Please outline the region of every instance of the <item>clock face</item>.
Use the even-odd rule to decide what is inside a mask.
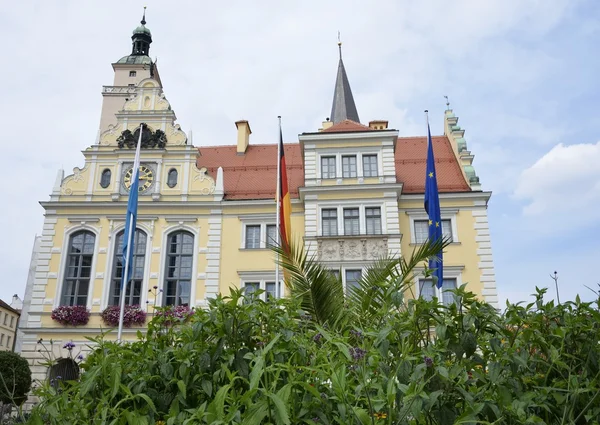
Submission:
[[[143,192],[147,190],[151,186],[153,182],[154,176],[153,170],[143,165],[140,165],[139,172],[139,186],[138,188],[139,192]],[[124,179],[124,183],[125,187],[129,190],[131,186],[132,182],[133,172],[133,168],[130,168],[125,174]]]

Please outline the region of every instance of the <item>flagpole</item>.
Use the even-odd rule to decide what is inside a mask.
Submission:
[[[125,263],[124,272],[122,276],[121,300],[117,339],[117,343],[121,342],[124,319],[124,313],[127,290],[130,282],[128,278],[129,276],[130,258],[132,245],[131,240],[132,233],[135,226],[130,225],[128,230],[127,241],[127,246]],[[137,165],[137,169],[132,170],[133,177],[139,180],[139,162],[143,125],[140,125],[140,133],[136,149],[136,153],[134,161],[134,169]],[[136,191],[138,186],[133,184],[133,180],[131,185],[132,185]],[[134,216],[132,212],[130,216]],[[130,223],[132,222],[130,218]],[[124,278],[125,282],[123,283]]]
[[[276,232],[277,244],[281,249],[280,222],[280,193],[281,181],[280,183],[281,175],[281,139],[281,116],[278,116],[279,126],[279,131],[277,145],[278,146],[277,153],[277,172],[276,203]],[[275,277],[275,297],[279,299],[280,295],[279,266],[280,256],[279,252],[277,252],[276,268]]]

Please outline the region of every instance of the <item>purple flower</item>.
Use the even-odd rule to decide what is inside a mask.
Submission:
[[[350,330],[350,334],[353,336],[357,339],[361,340],[363,337],[363,335],[361,331],[355,330]]]
[[[77,356],[77,359],[80,360],[84,360],[84,356],[81,354]]]
[[[68,349],[66,350],[71,351],[74,347],[75,349],[75,344],[71,341],[69,342],[67,342],[63,347],[63,349]]]
[[[158,289],[158,287],[159,286],[155,285],[154,284],[153,289],[157,290],[155,289]]]
[[[361,360],[365,357],[366,353],[367,352],[363,349],[359,347],[352,347],[349,349],[352,359],[356,362]]]
[[[315,343],[320,343],[323,336],[321,333],[317,333],[318,334],[314,335],[313,340]]]
[[[424,362],[427,367],[432,367],[434,362],[433,363],[433,359],[427,356],[424,357]]]

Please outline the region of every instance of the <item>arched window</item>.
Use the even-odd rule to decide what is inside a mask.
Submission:
[[[190,301],[190,296],[192,276],[194,236],[190,233],[185,231],[179,231],[168,235],[167,246],[165,284],[164,292],[165,296],[165,305],[189,305]]]
[[[171,188],[175,187],[177,185],[178,173],[176,169],[171,169],[168,174],[167,185]]]
[[[132,279],[127,289],[125,303],[128,305],[140,305],[145,263],[146,241],[148,236],[142,231],[136,228],[134,239],[134,251],[132,264],[130,264]],[[110,297],[109,303],[112,305],[120,305],[121,283],[124,271],[123,250],[124,230],[117,234],[113,256],[113,266]]]
[[[62,294],[61,305],[71,306],[74,305],[86,305],[91,275],[91,270],[94,252],[95,236],[91,231],[80,231],[70,236],[67,255],[66,268]]]
[[[107,188],[110,184],[111,178],[111,170],[109,169],[105,169],[102,173],[100,182],[100,186],[103,188]]]
[[[69,358],[62,358],[57,361],[57,363],[52,366],[49,371],[50,384],[54,387],[58,389],[60,382],[71,381],[75,381],[79,379],[79,367],[77,363],[73,360]]]

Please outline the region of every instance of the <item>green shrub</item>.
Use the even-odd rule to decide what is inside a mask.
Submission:
[[[32,381],[31,376],[31,372],[27,361],[18,354],[8,351],[0,351],[0,402],[7,404],[13,404],[20,406],[27,398],[27,394],[30,390]]]
[[[403,307],[381,315],[385,320],[378,326],[358,320],[342,329],[324,328],[305,316],[292,299],[268,304],[258,300],[245,304],[240,302],[241,292],[211,302],[209,310],[196,312],[190,322],[169,328],[154,321],[137,342],[123,346],[97,338],[98,349],[85,360],[82,381],[58,391],[47,385],[38,392],[43,401],[34,412],[54,424],[85,424],[100,420],[153,424],[162,419],[168,424],[270,424],[419,424],[489,423],[504,424],[541,423],[596,423],[600,413],[599,354],[600,314],[591,304],[579,302],[557,305],[542,302],[542,291],[535,302],[526,306],[510,305],[503,316],[459,288],[457,305],[446,308],[433,302],[410,301]]]

